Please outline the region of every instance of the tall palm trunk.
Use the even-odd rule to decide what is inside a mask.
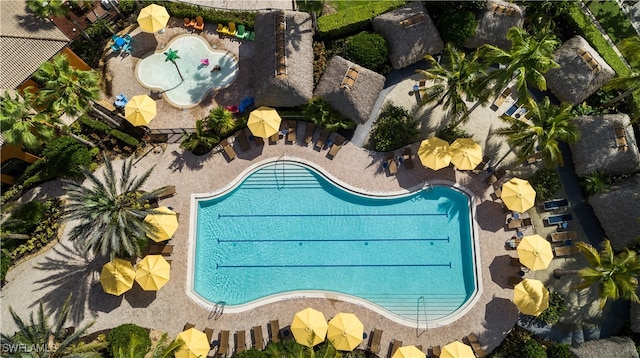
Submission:
[[[560,278],[564,276],[571,275],[578,275],[580,272],[580,270],[569,270],[557,269],[553,273],[555,278]]]

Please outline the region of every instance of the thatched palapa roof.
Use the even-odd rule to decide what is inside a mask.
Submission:
[[[585,39],[579,36],[574,36],[559,47],[555,52],[555,61],[562,67],[555,69],[551,69],[544,75],[546,79],[548,88],[561,101],[577,104],[582,102],[594,93],[615,76],[615,72],[593,48],[589,44]]]
[[[578,176],[584,176],[596,170],[601,170],[610,175],[630,174],[640,170],[640,155],[634,133],[629,118],[626,114],[609,114],[611,115],[584,116],[576,118],[575,122],[579,129],[581,137],[577,142],[571,144],[571,148],[575,167],[575,171]],[[618,144],[623,142],[627,143],[626,149]]]
[[[506,37],[508,30],[513,27],[522,27],[524,22],[524,10],[519,6],[505,1],[497,0],[488,0],[486,3],[486,9],[482,11],[479,17],[475,33],[465,44],[465,47],[472,48],[477,48],[484,44],[490,44],[505,50],[511,49],[511,43]]]
[[[375,31],[384,37],[388,44],[390,50],[389,57],[393,68],[398,69],[406,67],[423,59],[425,54],[435,54],[440,52],[444,49],[444,44],[437,30],[427,12],[421,2],[410,2],[409,4],[397,9],[378,16],[373,19],[373,27]]]
[[[259,106],[290,107],[305,104],[313,97],[313,73],[312,22],[309,14],[302,12],[284,11],[284,18],[285,25],[281,31],[277,28],[276,18],[283,15],[281,11],[257,14],[255,22],[255,32],[256,52],[260,59],[254,66],[255,105]],[[277,40],[284,39],[284,43]],[[281,50],[278,54],[277,49]]]
[[[384,76],[349,61],[339,56],[334,56],[328,63],[325,71],[320,79],[315,91],[315,96],[322,98],[343,115],[357,123],[365,123],[368,119],[378,98],[379,94],[383,89],[385,80]]]
[[[640,215],[640,175],[637,174],[630,177],[622,179],[614,186],[605,192],[594,195],[589,198],[589,202],[593,209],[611,243],[613,249],[617,251],[621,250],[635,242],[636,238],[640,237],[640,222],[638,222]]]
[[[638,358],[638,354],[633,341],[630,337],[617,336],[604,339],[594,340],[582,343],[576,346],[570,348],[576,357],[581,358],[619,358],[623,357],[628,358]]]

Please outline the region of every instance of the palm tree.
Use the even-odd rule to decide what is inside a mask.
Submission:
[[[163,334],[157,343],[152,353],[151,358],[173,358],[176,351],[180,349],[185,342],[180,339],[171,341],[167,343],[168,337],[167,333],[163,333]]]
[[[49,116],[46,112],[36,112],[31,105],[32,100],[32,96],[30,92],[25,92],[25,99],[21,101],[18,95],[14,98],[6,91],[0,102],[0,126],[5,141],[9,144],[20,146],[33,151],[38,150],[43,142],[52,139],[55,135],[54,125],[59,124],[58,118]]]
[[[606,104],[611,104],[616,103],[634,93],[640,96],[640,68],[632,67],[631,72],[626,75],[614,78],[607,83],[603,88],[606,90],[615,89],[623,90],[623,93],[611,100]],[[640,36],[634,36],[621,41],[620,49],[631,64],[640,64]]]
[[[30,0],[26,2],[27,9],[35,14],[38,18],[45,19],[51,17],[55,17],[64,16],[68,14],[71,9],[66,5],[64,0]]]
[[[235,121],[233,117],[233,113],[227,110],[223,106],[218,106],[210,111],[209,115],[207,119],[206,127],[210,129],[215,133],[219,134],[220,136],[224,136],[230,132],[235,126]]]
[[[84,174],[91,184],[89,188],[80,183],[66,180],[64,186],[68,193],[68,202],[62,217],[66,222],[77,222],[70,232],[71,239],[80,241],[86,251],[112,257],[131,257],[138,256],[147,242],[146,234],[155,230],[153,226],[144,220],[147,215],[161,213],[148,206],[148,202],[157,197],[166,187],[159,188],[150,192],[143,192],[141,189],[151,174],[153,168],[149,169],[139,177],[132,174],[132,159],[123,161],[119,179],[117,178],[110,160],[105,156],[105,169],[101,180],[85,167],[81,168]]]
[[[171,61],[174,65],[182,81],[184,81],[183,77],[178,66],[176,62],[176,60],[181,58],[177,55],[177,50],[172,50],[170,47],[167,52],[164,52],[165,57],[166,55],[165,61]]]
[[[450,43],[445,46],[444,55],[440,64],[431,54],[424,57],[429,63],[431,67],[427,70],[417,70],[429,80],[433,80],[435,84],[421,91],[422,93],[422,104],[431,103],[436,102],[436,106],[441,105],[453,119],[460,119],[461,122],[467,120],[470,112],[465,101],[477,100],[485,103],[488,97],[486,91],[480,90],[477,84],[485,74],[484,70],[478,61],[476,56],[469,58],[465,53],[458,50]]]
[[[542,153],[546,164],[549,168],[556,164],[564,165],[561,151],[559,147],[559,141],[570,143],[577,141],[579,137],[579,132],[573,121],[572,106],[566,103],[557,106],[550,103],[549,98],[545,97],[541,104],[531,103],[527,105],[528,111],[526,116],[529,120],[525,121],[506,115],[500,117],[510,125],[510,127],[496,130],[496,134],[507,137],[508,142],[512,148],[518,148],[518,160],[523,161],[538,150]]]
[[[13,320],[18,329],[16,333],[10,336],[4,333],[0,334],[0,342],[4,351],[7,346],[9,350],[18,349],[27,349],[27,351],[12,351],[6,356],[49,358],[47,357],[73,356],[82,358],[100,356],[95,350],[104,348],[104,346],[92,344],[74,348],[73,344],[92,326],[94,321],[68,335],[65,327],[70,311],[71,294],[65,302],[52,325],[50,321],[50,316],[45,313],[42,301],[40,301],[36,319],[31,311],[28,323],[19,317],[10,306],[9,310]]]
[[[99,98],[99,86],[98,88],[99,77],[95,71],[91,70],[87,71],[79,70],[71,66],[68,58],[64,53],[56,56],[50,61],[44,62],[34,74],[35,81],[42,84],[42,88],[38,91],[36,99],[36,104],[45,108],[50,111],[53,115],[59,115],[65,112],[70,115],[76,115],[84,113],[89,109],[92,101]]]
[[[595,248],[590,245],[583,242],[577,242],[576,246],[585,256],[588,266],[580,270],[554,270],[554,276],[558,277],[571,274],[578,274],[583,281],[575,288],[580,289],[588,288],[595,284],[599,285],[600,293],[600,305],[602,309],[609,299],[615,300],[622,299],[630,300],[636,303],[640,303],[640,299],[636,292],[638,285],[638,277],[640,274],[640,260],[637,255],[636,251],[625,248],[623,252],[615,256],[609,241],[605,239],[602,244],[602,251],[600,252]]]
[[[508,30],[507,37],[512,42],[511,51],[506,51],[492,45],[486,44],[480,47],[478,51],[487,64],[498,64],[505,67],[490,72],[482,85],[486,87],[492,82],[494,83],[494,93],[500,93],[515,77],[519,104],[525,104],[533,101],[526,86],[533,86],[543,91],[547,90],[546,80],[543,74],[551,69],[561,67],[553,59],[553,53],[560,43],[553,33],[545,30],[539,31],[532,35],[528,34],[524,29],[515,27]]]
[[[187,134],[188,133],[184,132],[184,138],[180,145],[180,147],[189,151],[197,155],[202,155],[208,153],[220,140],[220,138],[209,132],[205,130],[203,120],[196,120],[196,128],[195,132]]]

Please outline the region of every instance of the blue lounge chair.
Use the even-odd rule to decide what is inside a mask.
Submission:
[[[560,199],[554,199],[546,201],[542,204],[545,211],[550,211],[565,208],[568,206],[568,200],[564,198]]]
[[[516,111],[519,107],[518,107],[517,103],[515,103],[503,114],[510,116],[512,116]]]
[[[569,214],[556,215],[552,215],[544,219],[550,225],[560,224],[560,223],[568,221],[573,220],[573,216],[569,212]]]

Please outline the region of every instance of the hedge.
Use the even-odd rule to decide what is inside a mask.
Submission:
[[[125,144],[130,146],[135,147],[139,145],[139,140],[127,134],[116,129],[111,128],[110,126],[102,122],[84,116],[79,118],[79,122],[83,125],[88,127],[94,130],[102,133],[107,134],[117,139],[121,142]]]
[[[318,30],[317,34],[319,38],[339,38],[366,30],[370,23],[372,18],[384,13],[405,5],[405,1],[395,0],[390,1],[382,1],[370,3],[363,5],[354,7],[335,13],[319,17],[317,22]]]
[[[237,24],[243,24],[247,30],[254,30],[255,18],[258,12],[219,10],[203,7],[188,4],[179,2],[152,1],[165,7],[171,16],[179,18],[194,18],[201,15],[205,22],[206,23],[210,23],[214,28],[217,23],[227,24],[229,22],[234,22]]]

